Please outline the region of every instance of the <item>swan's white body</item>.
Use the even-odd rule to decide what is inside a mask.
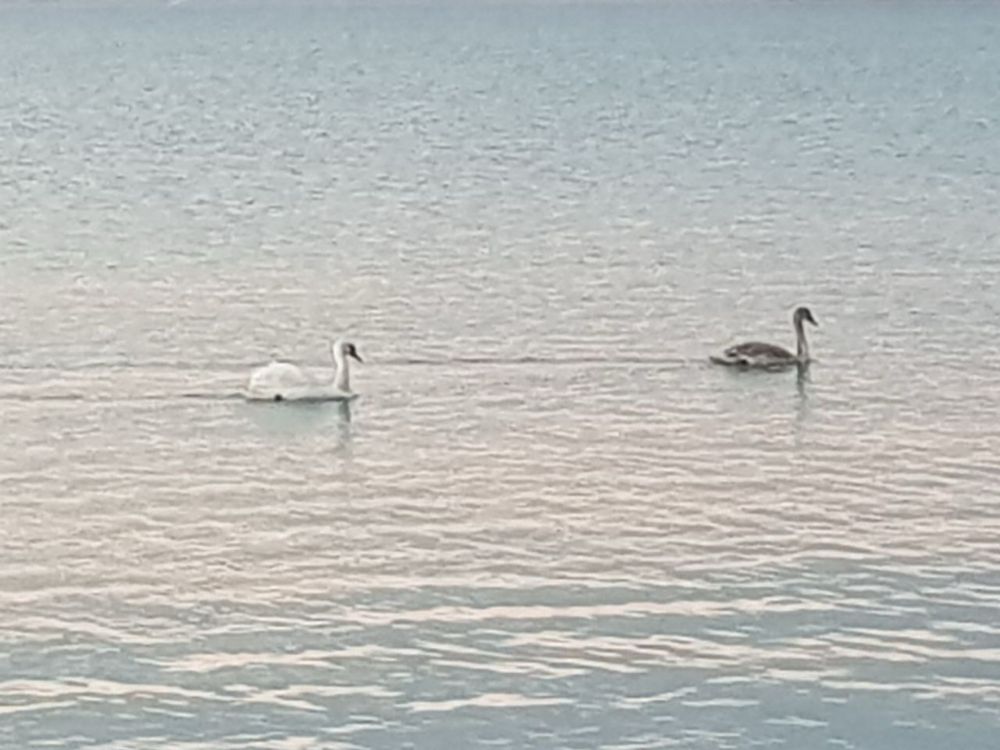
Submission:
[[[360,361],[353,344],[339,340],[331,346],[335,369],[332,378],[323,378],[288,362],[274,361],[252,372],[247,387],[247,398],[251,400],[281,401],[324,400],[350,400],[357,396],[350,390],[348,356],[352,356]]]

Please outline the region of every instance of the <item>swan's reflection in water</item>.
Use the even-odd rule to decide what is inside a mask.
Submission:
[[[796,388],[797,392],[795,408],[795,447],[802,447],[804,435],[803,430],[809,418],[811,410],[809,387],[811,383],[809,363],[801,364],[796,365]]]
[[[352,404],[350,400],[305,400],[301,401],[271,402],[245,402],[241,406],[248,418],[267,434],[278,436],[300,435],[327,430],[332,427],[336,432],[340,446],[345,444],[351,439]]]
[[[810,368],[809,363],[800,363],[796,365],[796,383],[797,391],[801,401],[805,401],[808,397],[807,386],[811,382],[810,373]]]

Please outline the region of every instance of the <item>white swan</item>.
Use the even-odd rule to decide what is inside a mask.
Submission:
[[[348,356],[362,362],[354,344],[338,338],[331,346],[331,353],[335,367],[332,379],[326,380],[295,365],[287,362],[274,361],[254,371],[249,378],[246,396],[251,400],[283,401],[288,400],[348,400],[357,397],[350,389]]]
[[[806,321],[817,327],[818,325],[808,307],[799,307],[794,311],[793,318],[797,347],[795,355],[780,346],[757,342],[749,342],[729,347],[719,356],[711,356],[710,360],[716,364],[745,368],[766,369],[783,369],[795,365],[803,367],[809,364],[810,354],[802,321]]]

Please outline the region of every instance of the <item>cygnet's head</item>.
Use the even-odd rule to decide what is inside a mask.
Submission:
[[[809,322],[811,324],[818,327],[818,324],[814,318],[809,308],[803,306],[796,309],[794,313],[793,320],[797,324],[803,321]]]
[[[343,356],[351,357],[357,361],[363,363],[362,359],[358,353],[354,344],[350,342],[340,339],[338,339],[334,345],[335,349]]]

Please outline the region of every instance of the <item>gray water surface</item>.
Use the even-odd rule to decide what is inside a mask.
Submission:
[[[206,8],[194,2],[174,7],[0,8],[0,747],[123,750],[490,748],[871,748],[992,750],[1000,725],[1000,361],[997,289],[1000,276],[1000,79],[996,74],[1000,13],[996,5],[716,3],[649,6],[349,8],[268,5]],[[247,404],[238,396],[251,369],[275,354],[324,369],[328,339],[346,333],[367,361],[351,374],[361,398],[348,405]],[[817,317],[810,375],[734,373],[707,365],[707,354],[749,336],[792,346],[790,313],[807,303]]]

